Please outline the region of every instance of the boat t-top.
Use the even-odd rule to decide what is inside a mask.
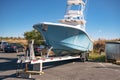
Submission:
[[[72,55],[82,53],[80,52],[91,51],[93,47],[92,39],[91,41],[91,39],[87,33],[85,29],[85,25],[86,23],[84,15],[86,3],[87,3],[87,0],[67,0],[67,7],[66,12],[64,16],[64,19],[59,20],[60,23],[45,22],[39,23],[34,25],[33,27],[39,31],[43,37],[43,39],[44,39],[47,46],[49,46],[50,49],[57,55],[58,55],[62,54],[67,53]],[[57,15],[56,13],[55,15]]]

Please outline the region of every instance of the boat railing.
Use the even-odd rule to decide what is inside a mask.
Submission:
[[[71,4],[77,5],[81,4],[85,5],[85,3],[81,0],[69,0],[67,1],[68,5],[73,5]]]
[[[67,15],[76,16],[77,15],[82,16],[83,14],[83,12],[82,11],[74,10],[69,10],[67,13]]]

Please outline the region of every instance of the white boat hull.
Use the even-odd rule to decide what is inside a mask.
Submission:
[[[58,54],[62,52],[76,53],[76,50],[78,54],[79,53],[82,51],[91,51],[93,47],[93,44],[91,40],[85,31],[81,30],[80,28],[68,25],[61,24],[51,23],[39,23],[41,24],[37,24],[33,26],[36,29],[40,32],[45,40],[47,45],[53,47],[52,51],[53,50],[56,54]]]

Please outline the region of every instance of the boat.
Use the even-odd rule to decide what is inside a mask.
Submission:
[[[85,18],[83,12],[84,14],[86,4],[87,2],[87,0],[67,0],[67,7],[66,12],[64,16],[64,19],[59,20],[59,23],[45,22],[43,22],[33,25],[34,28],[40,32],[42,36],[45,41],[46,44],[49,48],[50,49],[57,55],[68,54],[72,55],[81,53],[82,52],[87,52],[92,50],[93,48],[93,42],[89,35],[88,34],[85,29],[86,23]]]

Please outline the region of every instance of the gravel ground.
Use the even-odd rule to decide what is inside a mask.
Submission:
[[[16,77],[16,72],[17,66],[16,62],[17,60],[17,56],[16,58],[17,53],[4,53],[0,52],[0,80],[120,80],[120,65],[117,65],[109,63],[90,62],[87,62],[83,63],[78,60],[61,61],[59,62],[45,63],[44,66],[44,70],[42,71],[46,72],[42,75],[32,75],[32,78],[31,79],[19,77]]]

